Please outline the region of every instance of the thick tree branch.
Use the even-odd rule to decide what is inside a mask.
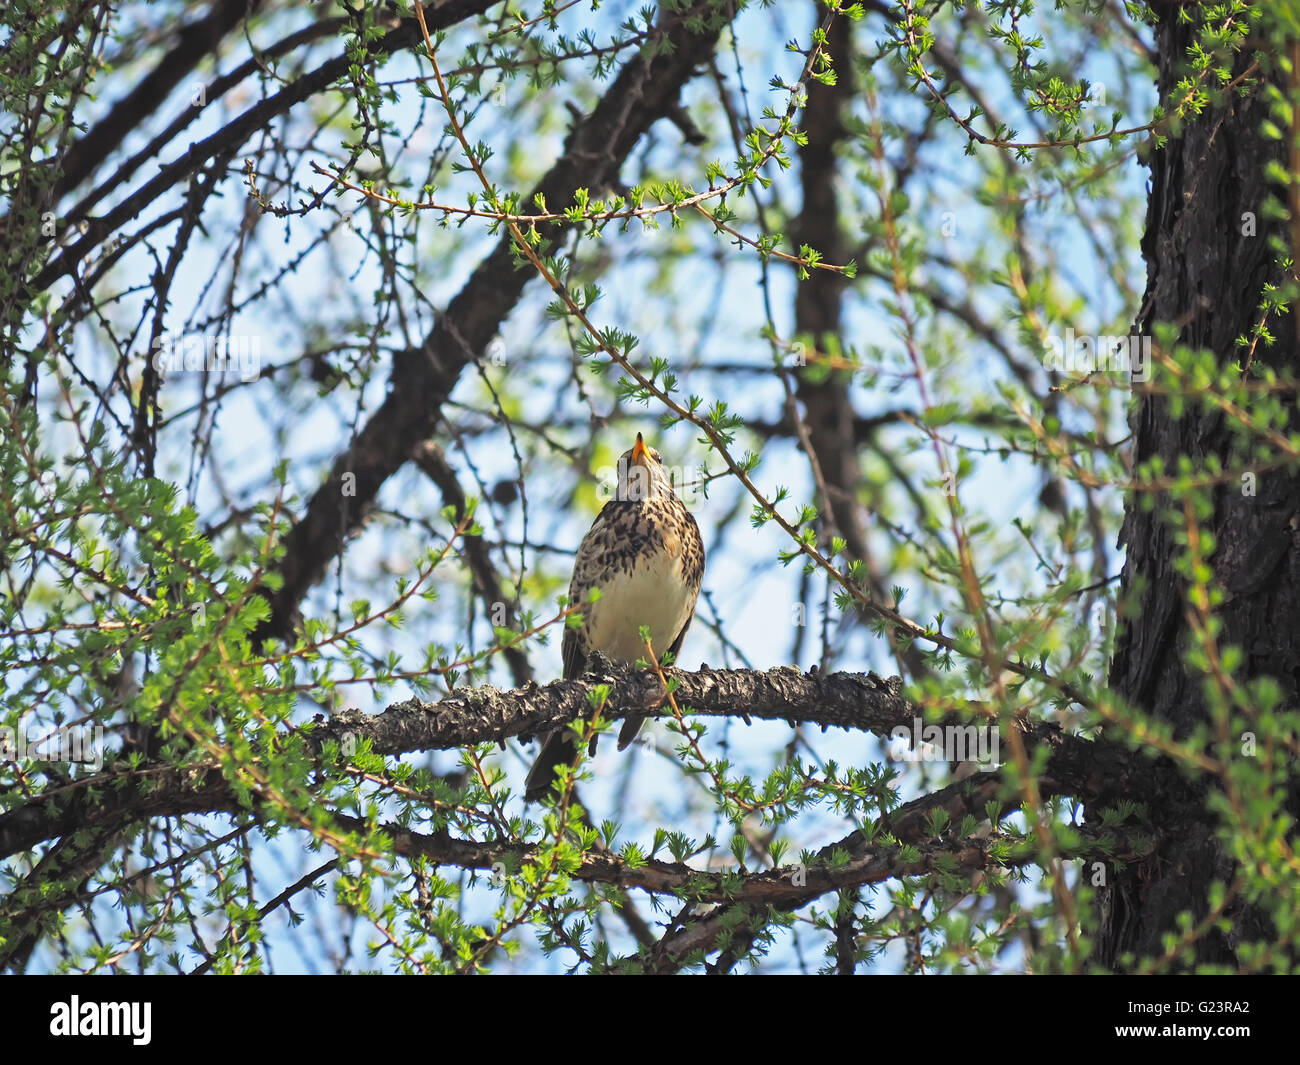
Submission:
[[[177,31],[174,46],[152,70],[92,128],[68,149],[60,163],[62,173],[55,189],[55,203],[69,190],[80,184],[139,125],[206,56],[216,53],[226,35],[261,6],[263,0],[216,0],[205,15],[184,25]]]
[[[254,133],[268,127],[273,119],[326,88],[346,73],[353,59],[345,54],[328,61],[252,107],[212,135],[190,145],[187,152],[160,168],[158,173],[102,216],[89,221],[84,235],[46,265],[29,283],[32,292],[42,291],[59,278],[74,271],[90,252],[121,226],[134,219],[156,201],[168,195],[215,158],[235,151]],[[487,9],[494,0],[450,0],[428,14],[430,29],[442,29]],[[412,45],[419,39],[419,29],[413,20],[407,20],[373,45],[373,53],[393,52]]]
[[[588,695],[598,683],[610,686],[602,719],[613,722],[633,712],[667,717],[662,688],[653,672],[603,663],[607,667],[578,679],[503,691],[490,687],[463,690],[435,703],[410,698],[374,716],[348,709],[321,723],[313,734],[316,743],[368,740],[374,752],[390,756],[431,749],[449,749],[543,732],[590,713]],[[923,710],[900,696],[897,682],[866,673],[802,673],[788,666],[765,671],[705,669],[690,673],[668,668],[663,673],[676,684],[676,702],[696,715],[785,721],[870,732],[886,738],[899,726],[913,726]],[[81,829],[133,823],[150,817],[239,810],[243,807],[218,768],[200,765],[105,772],[44,793],[0,817],[0,859]],[[1149,763],[1133,760],[1126,748],[1067,735],[1053,724],[1018,719],[1002,727],[1020,729],[1027,750],[1048,749],[1047,770],[1040,784],[1044,798],[1062,794],[1104,803],[1117,795],[1140,797],[1155,778]],[[968,813],[984,820],[986,803],[998,794],[998,773],[983,773],[926,797],[923,806],[905,806],[889,815],[890,829],[901,838],[914,831],[931,809],[942,806],[955,821]]]
[[[588,698],[597,685],[609,685],[609,695],[600,717],[613,722],[634,713],[670,717],[663,689],[654,672],[603,662],[579,679],[527,685],[509,691],[486,686],[465,690],[433,703],[415,698],[391,705],[375,716],[348,709],[335,714],[316,734],[323,739],[368,740],[376,753],[388,755],[418,750],[452,749],[476,742],[501,742],[510,737],[530,737],[592,714]],[[703,716],[725,716],[839,727],[887,735],[900,724],[910,724],[921,711],[898,694],[898,684],[870,673],[803,673],[792,667],[777,667],[768,671],[702,668],[694,672],[664,669],[665,677],[677,684],[674,694],[679,705]]]
[[[849,841],[839,841],[819,853],[819,862],[809,866],[787,866],[761,872],[703,871],[682,863],[651,859],[631,864],[611,853],[589,852],[569,875],[579,881],[608,883],[652,893],[679,895],[700,903],[723,902],[795,909],[828,892],[906,876],[917,876],[940,871],[967,871],[1002,865],[1028,864],[1036,859],[1032,851],[1017,854],[1004,862],[989,855],[989,839],[947,839],[909,844],[860,845],[847,862],[832,864],[829,859],[834,851],[849,853]],[[392,835],[396,852],[405,856],[423,856],[439,864],[488,871],[499,863],[513,873],[524,863],[539,860],[539,850],[529,845],[497,842],[479,843],[416,832],[393,824],[384,829]],[[352,826],[359,832],[366,826],[358,820]],[[339,822],[346,828],[350,819]]]

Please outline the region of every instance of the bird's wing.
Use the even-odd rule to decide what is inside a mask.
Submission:
[[[668,653],[672,656],[674,666],[675,664],[685,635],[693,619],[694,611],[694,606],[692,606],[691,611],[677,636],[668,649]]]
[[[687,580],[695,586],[695,598],[692,602],[690,611],[678,634],[668,649],[675,665],[685,635],[692,622],[702,580],[704,561],[703,543],[696,521],[689,511],[683,508],[688,526],[693,534],[691,538],[697,555],[693,573],[688,571]]]
[[[574,570],[568,592],[570,606],[586,607],[586,601],[590,583],[582,571],[582,561],[586,552],[593,544],[594,539],[602,534],[598,531],[610,517],[611,512],[608,501],[597,514],[578,549]],[[585,636],[585,616],[583,624],[573,627],[566,626],[562,639],[563,679],[570,680],[579,678],[586,670],[587,650]]]
[[[576,679],[582,675],[585,670],[587,657],[584,640],[581,635],[581,629],[565,627],[562,639],[563,679],[568,680]]]

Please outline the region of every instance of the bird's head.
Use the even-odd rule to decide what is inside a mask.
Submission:
[[[617,500],[640,501],[659,496],[670,496],[674,494],[670,478],[657,451],[645,444],[642,434],[638,432],[635,445],[621,456],[618,463],[618,489]]]

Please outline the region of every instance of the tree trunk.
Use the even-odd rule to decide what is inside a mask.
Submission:
[[[1267,161],[1282,156],[1282,142],[1260,135],[1269,108],[1260,90],[1193,117],[1151,159],[1151,193],[1143,247],[1149,278],[1137,331],[1150,336],[1157,321],[1178,325],[1180,343],[1213,351],[1220,366],[1229,366],[1243,355],[1234,340],[1252,332],[1265,284],[1282,282],[1268,234],[1289,232],[1266,220],[1263,207],[1268,195],[1285,195],[1264,176]],[[1285,707],[1296,707],[1300,672],[1300,487],[1294,470],[1261,471],[1252,497],[1237,478],[1215,487],[1213,514],[1201,527],[1215,537],[1211,583],[1224,591],[1218,646],[1236,644],[1245,652],[1241,676],[1275,678]],[[1128,548],[1121,586],[1131,605],[1124,615],[1110,675],[1111,690],[1184,736],[1211,720],[1203,675],[1187,662],[1196,640],[1188,618],[1187,583],[1173,565],[1182,549],[1164,512],[1183,500],[1159,494],[1154,508],[1144,510],[1136,493],[1129,497],[1120,543]],[[1099,962],[1110,968],[1123,968],[1123,954],[1160,955],[1163,935],[1176,930],[1176,915],[1189,909],[1199,921],[1208,911],[1207,888],[1211,881],[1231,882],[1234,865],[1215,833],[1217,817],[1205,804],[1211,782],[1192,783],[1166,759],[1158,759],[1149,815],[1162,837],[1150,859],[1112,877],[1100,894]],[[1248,462],[1224,412],[1192,399],[1175,418],[1169,402],[1134,385],[1134,467],[1159,454],[1171,471],[1185,455],[1199,471],[1216,455],[1229,470]],[[1196,944],[1196,961],[1237,967],[1239,944],[1271,937],[1267,919],[1239,899],[1225,911],[1232,929],[1202,936]],[[1185,56],[1198,28],[1163,9],[1157,36],[1162,101],[1186,69]],[[1288,314],[1268,321],[1276,344],[1257,347],[1254,359],[1293,376],[1297,363],[1295,320]],[[1239,734],[1214,754],[1225,761],[1242,756]],[[1242,74],[1252,57],[1244,50],[1232,74]]]

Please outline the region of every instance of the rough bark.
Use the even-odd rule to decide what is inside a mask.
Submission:
[[[836,155],[840,143],[849,136],[843,113],[854,95],[850,20],[837,17],[828,27],[826,51],[836,70],[836,85],[810,80],[807,89],[807,105],[803,116],[807,142],[800,150],[802,209],[791,232],[794,247],[807,244],[822,253],[830,263],[843,263],[850,253],[841,228],[837,182],[840,176]],[[834,371],[823,377],[799,373],[796,390],[806,414],[809,439],[829,491],[830,518],[854,558],[867,559],[867,547],[858,495],[863,480],[859,452],[855,444],[855,413],[847,390],[853,375],[848,371]],[[795,289],[795,323],[798,334],[809,336],[818,352],[825,352],[841,341],[843,293],[848,282],[840,273],[816,270]]]
[[[373,752],[391,756],[429,749],[447,750],[546,731],[591,713],[588,696],[598,684],[610,688],[602,718],[613,722],[632,712],[667,718],[673,714],[656,673],[600,662],[582,678],[503,691],[490,687],[467,689],[433,703],[411,698],[370,716],[351,709],[319,723],[313,735],[318,751],[325,741],[368,741]],[[754,718],[870,732],[886,738],[899,726],[911,727],[924,711],[900,696],[898,678],[884,679],[870,673],[803,673],[789,666],[764,671],[704,669],[692,673],[666,668],[663,675],[675,685],[673,696],[681,711],[701,716]],[[201,763],[182,767],[158,766],[113,770],[52,790],[0,816],[0,860],[76,831],[110,825],[125,826],[150,817],[242,810],[232,787],[217,767]],[[1017,718],[1003,725],[1019,729],[1027,749],[1048,748],[1048,769],[1040,785],[1045,796],[1065,794],[1097,802],[1140,792],[1144,782],[1126,774],[1126,749],[1065,734],[1057,725]],[[999,796],[1000,774],[993,770],[923,797],[924,809],[944,808],[955,823],[968,813],[983,821],[988,816],[984,804]],[[910,824],[906,806],[890,817],[896,832]]]
[[[1193,118],[1152,157],[1149,208],[1143,249],[1148,265],[1148,284],[1138,332],[1151,336],[1154,322],[1179,323],[1181,343],[1213,351],[1225,366],[1239,357],[1234,338],[1249,334],[1266,282],[1277,282],[1262,205],[1270,192],[1264,165],[1279,149],[1259,132],[1268,109],[1259,91]],[[1300,694],[1300,523],[1300,485],[1294,472],[1262,473],[1256,497],[1248,497],[1232,482],[1216,490],[1214,514],[1206,526],[1218,543],[1211,560],[1214,582],[1228,593],[1217,613],[1224,625],[1219,644],[1237,644],[1246,651],[1246,675],[1274,677],[1283,692],[1283,705],[1294,707]],[[1187,663],[1194,637],[1188,624],[1185,581],[1175,572],[1176,532],[1160,514],[1172,501],[1162,494],[1148,511],[1130,497],[1120,541],[1127,549],[1122,593],[1138,596],[1119,633],[1109,682],[1115,692],[1184,735],[1210,719],[1202,679]],[[1210,881],[1230,882],[1234,868],[1215,834],[1216,817],[1206,809],[1206,785],[1194,786],[1157,759],[1150,818],[1164,831],[1156,853],[1115,877],[1100,898],[1099,961],[1118,968],[1125,953],[1161,954],[1161,935],[1173,930],[1180,911],[1204,917]],[[1164,397],[1140,393],[1132,419],[1136,464],[1159,454],[1170,470],[1186,455],[1199,470],[1212,455],[1232,469],[1234,439],[1224,415],[1191,402],[1177,419]],[[1259,915],[1241,904],[1229,912],[1231,933],[1211,932],[1197,943],[1197,961],[1234,966],[1238,942],[1270,937]],[[1165,10],[1157,31],[1162,99],[1177,81],[1196,27]],[[1255,356],[1292,376],[1297,368],[1295,322],[1289,317],[1271,322],[1276,345]],[[1258,218],[1259,235],[1243,235],[1244,212]],[[1235,74],[1252,60],[1244,53]]]

